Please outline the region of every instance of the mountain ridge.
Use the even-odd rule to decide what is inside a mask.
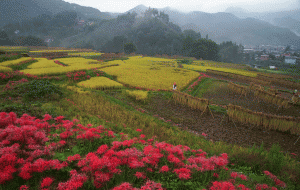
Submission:
[[[169,21],[179,26],[184,30],[192,29],[204,36],[208,34],[209,38],[218,43],[225,41],[232,41],[239,44],[256,45],[263,44],[286,45],[293,45],[300,48],[300,38],[293,31],[300,33],[298,30],[297,25],[298,20],[293,17],[289,17],[295,21],[296,25],[294,24],[291,32],[291,26],[289,25],[282,27],[280,19],[282,15],[289,15],[285,12],[280,16],[277,15],[279,24],[276,26],[269,21],[275,13],[261,14],[256,17],[265,15],[266,19],[262,19],[250,17],[242,18],[232,13],[224,12],[212,13],[208,13],[200,11],[193,11],[188,13],[184,13],[177,10],[172,9],[172,7],[166,7],[156,9],[163,12],[168,15]],[[15,21],[20,22],[21,17],[30,19],[35,15],[38,15],[45,6],[49,5],[46,14],[53,14],[58,12],[61,10],[72,10],[77,12],[79,17],[85,20],[88,18],[92,18],[110,20],[129,13],[136,12],[141,17],[143,16],[143,12],[149,8],[142,4],[139,5],[123,13],[115,14],[107,12],[102,12],[95,8],[82,6],[72,3],[68,3],[61,0],[57,0],[51,1],[52,5],[47,4],[47,0],[40,0],[39,3],[34,4],[35,0],[26,0],[28,2],[27,7],[23,12],[17,12],[11,13],[14,15]],[[110,34],[119,35],[125,32],[118,29],[120,27],[119,23],[115,23],[114,25],[116,32],[109,32]],[[113,29],[108,24],[103,24],[100,28],[96,28],[95,31],[103,31],[107,27]],[[18,6],[23,6],[25,0],[20,0],[16,0]],[[3,2],[10,2],[7,0],[0,1],[0,7],[3,7]],[[123,29],[132,30],[132,26],[128,25]],[[92,39],[96,37],[96,33],[90,33]],[[0,9],[0,16],[4,14]],[[33,8],[29,9],[31,4]],[[10,3],[10,7],[14,7]],[[0,17],[3,21],[4,17]],[[251,12],[245,14],[252,14]],[[240,13],[244,14],[242,11]]]

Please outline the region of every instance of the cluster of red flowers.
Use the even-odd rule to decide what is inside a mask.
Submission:
[[[13,179],[14,173],[18,172],[18,175],[25,180],[29,180],[35,172],[41,173],[45,171],[54,169],[59,170],[69,166],[70,162],[77,162],[76,166],[80,168],[80,173],[74,169],[70,171],[71,178],[66,182],[62,182],[58,183],[57,190],[68,189],[78,189],[88,180],[92,180],[95,188],[101,188],[112,179],[115,174],[121,174],[122,170],[117,167],[123,165],[127,165],[133,169],[146,167],[148,172],[154,172],[156,169],[160,173],[171,172],[176,173],[179,179],[184,180],[190,179],[193,172],[199,171],[201,172],[222,169],[229,170],[225,167],[228,163],[228,157],[226,153],[222,153],[220,157],[214,156],[210,158],[206,158],[206,153],[201,150],[192,150],[187,146],[180,145],[176,146],[163,142],[157,142],[153,143],[153,139],[143,140],[146,136],[142,133],[139,138],[135,138],[121,142],[113,140],[111,148],[106,144],[102,145],[94,152],[90,152],[83,158],[78,154],[70,156],[62,163],[58,160],[47,160],[39,157],[45,156],[50,159],[55,153],[52,151],[67,144],[65,140],[45,146],[45,142],[50,141],[45,132],[49,132],[50,128],[60,128],[66,130],[59,135],[54,133],[52,136],[59,136],[63,139],[72,136],[75,131],[80,132],[76,139],[82,139],[93,140],[93,138],[101,138],[100,133],[112,138],[115,138],[113,131],[106,129],[101,125],[95,128],[90,124],[85,127],[80,124],[77,125],[78,129],[72,129],[74,123],[79,122],[76,118],[72,121],[66,120],[61,116],[55,118],[56,124],[49,125],[47,121],[52,119],[51,115],[46,114],[42,120],[38,119],[25,114],[20,118],[13,112],[8,113],[0,112],[0,165],[3,166],[0,171],[0,185]],[[247,176],[232,171],[230,182],[222,182],[214,181],[211,190],[224,189],[230,187],[234,189],[235,178],[238,177],[243,180],[247,180]],[[161,184],[150,181],[146,172],[135,172],[134,176],[138,178],[147,179],[147,183],[140,189],[157,189],[162,190]],[[49,177],[45,177],[40,184],[42,190],[51,189],[55,187],[50,187],[55,179]],[[169,168],[166,164],[159,169],[158,164],[161,157],[166,157],[169,162],[174,164],[174,168]],[[112,189],[115,190],[124,189],[137,190],[139,188],[132,188],[131,184],[126,182]],[[265,170],[265,174],[270,176],[274,180],[276,184],[284,187],[287,185]],[[144,144],[143,150],[139,150],[131,145],[139,143]],[[190,151],[194,154],[188,158],[185,157],[183,152]],[[250,190],[240,183],[239,187],[244,190]],[[19,189],[28,189],[28,185],[22,185]],[[214,172],[214,177],[218,178],[218,174]],[[142,132],[142,129],[136,129],[137,132]],[[260,189],[259,183],[256,189]],[[20,124],[20,127],[15,126]]]
[[[209,76],[203,73],[199,73],[202,75],[198,78],[198,80],[194,82],[191,86],[188,87],[188,92],[193,91],[191,90],[195,87],[194,86],[198,85],[198,84],[201,80],[202,78],[207,77],[209,78]]]
[[[91,70],[93,71],[94,75],[99,76],[103,76],[104,75],[103,71],[101,71],[96,68],[92,68]]]
[[[12,53],[8,54],[2,55],[9,58],[13,56],[18,55],[17,53]]]
[[[35,75],[28,74],[24,74],[23,72],[18,71],[15,71],[11,72],[1,72],[0,75],[1,79],[7,79],[12,78],[16,76],[25,76],[29,78],[36,79],[50,79],[50,80],[52,79],[61,80],[61,77],[48,77],[47,75],[43,77],[39,77]]]
[[[69,82],[72,81],[76,82],[89,79],[92,77],[90,75],[86,75],[86,72],[84,71],[79,71],[77,72],[69,72],[66,74],[69,80]],[[92,68],[94,69],[90,69],[93,71],[94,75],[99,76],[103,76],[103,71],[100,71],[95,68]]]
[[[86,72],[84,71],[81,71],[77,72],[69,72],[66,74],[69,80],[70,82],[70,80],[79,81],[88,79],[90,78],[89,74],[88,76],[86,76]]]
[[[1,79],[6,79],[13,78],[15,76],[22,76],[25,74],[22,72],[18,71],[14,71],[12,72],[1,72],[0,75]]]
[[[58,64],[65,67],[66,66],[68,65],[63,64],[57,60],[53,61],[57,64]]]
[[[28,82],[28,80],[23,78],[24,79],[22,79],[18,81],[9,81],[4,88],[4,90],[9,90],[13,89],[15,85],[21,84],[27,82]]]

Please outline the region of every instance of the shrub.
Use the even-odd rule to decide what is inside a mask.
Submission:
[[[26,93],[24,93],[24,98],[28,100],[38,99],[42,99],[48,97],[56,99],[60,98],[63,94],[59,87],[54,85],[47,80],[33,80],[33,81],[26,83],[22,85],[22,91]]]

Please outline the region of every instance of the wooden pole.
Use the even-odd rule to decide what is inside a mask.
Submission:
[[[213,118],[214,118],[214,117],[209,107],[207,106]]]
[[[206,110],[208,108],[206,107],[200,116],[201,117]]]
[[[225,116],[225,113],[221,121],[220,126]]]

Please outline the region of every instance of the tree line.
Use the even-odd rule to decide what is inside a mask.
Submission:
[[[184,30],[183,32],[179,26],[169,21],[169,16],[163,12],[159,12],[155,9],[149,9],[144,12],[144,17],[139,20],[136,13],[129,13],[119,16],[115,19],[98,21],[94,26],[86,26],[85,30],[82,34],[88,35],[98,28],[101,28],[102,24],[108,25],[113,22],[123,26],[127,24],[129,29],[107,39],[106,42],[96,48],[97,41],[84,41],[81,43],[77,43],[76,48],[87,48],[105,52],[113,52],[117,53],[122,52],[128,53],[133,52],[140,54],[146,54],[151,56],[156,54],[179,55],[200,59],[236,63],[240,63],[243,59],[242,53],[243,47],[232,42],[223,42],[219,45],[215,42],[208,38],[208,35],[203,39],[200,33],[193,30]],[[15,35],[14,30],[7,26],[5,27],[5,31],[0,31],[0,45],[36,46],[47,46],[43,39],[39,37],[42,34],[51,35],[55,34],[61,37],[61,38],[71,36],[78,33],[73,31],[72,26],[77,16],[76,12],[65,12],[52,16],[42,15],[18,26],[23,33],[27,32],[33,35],[23,35],[21,36]],[[13,34],[9,38],[7,31]],[[15,25],[13,28],[17,28]],[[50,31],[56,31],[53,33]]]

